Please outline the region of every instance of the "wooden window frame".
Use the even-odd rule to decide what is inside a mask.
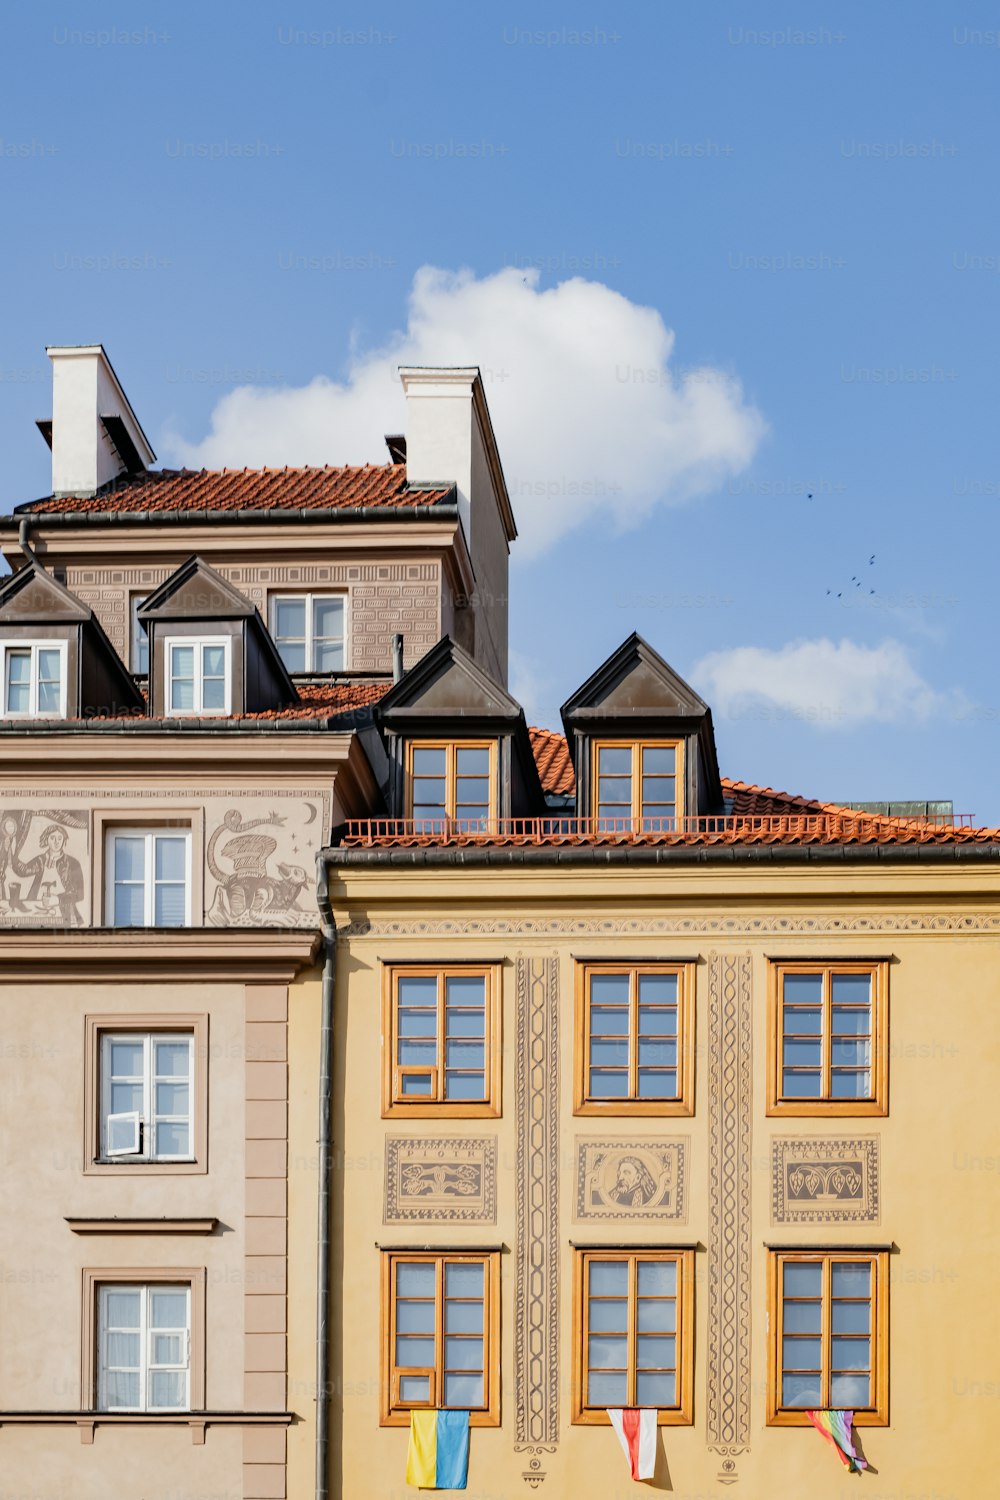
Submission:
[[[768,960],[768,1023],[767,1116],[772,1117],[883,1117],[888,1115],[888,986],[889,965],[887,960],[775,960]],[[782,980],[785,973],[823,973],[824,1018],[821,1036],[824,1073],[828,1075],[830,1044],[830,976],[834,974],[870,974],[872,979],[871,1054],[871,1094],[866,1098],[783,1098],[781,1093],[783,1043]]]
[[[83,1171],[85,1175],[204,1175],[208,1169],[208,1113],[209,1019],[207,1014],[114,1012],[85,1016],[85,1039]],[[101,1089],[103,1041],[105,1035],[125,1035],[131,1033],[142,1036],[174,1033],[193,1037],[193,1075],[190,1100],[193,1112],[192,1159],[151,1160],[130,1155],[108,1159],[101,1156],[103,1095]]]
[[[499,1427],[501,1391],[500,1376],[501,1327],[500,1322],[500,1251],[410,1251],[401,1247],[381,1250],[380,1330],[382,1353],[380,1401],[380,1427],[409,1427],[411,1410],[438,1410],[434,1402],[402,1405],[395,1399],[398,1373],[395,1364],[395,1326],[394,1269],[399,1262],[433,1264],[438,1268],[434,1335],[436,1352],[436,1368],[430,1372],[432,1396],[436,1397],[443,1358],[443,1298],[440,1291],[445,1263],[476,1263],[484,1266],[484,1407],[470,1411],[470,1425],[474,1427]]]
[[[830,1266],[836,1262],[858,1263],[867,1262],[872,1265],[871,1370],[873,1405],[866,1409],[854,1409],[854,1426],[888,1426],[889,1251],[883,1250],[857,1250],[818,1247],[792,1250],[768,1250],[768,1318],[769,1340],[767,1385],[767,1426],[802,1427],[811,1425],[804,1409],[781,1407],[779,1403],[782,1366],[783,1311],[782,1268],[787,1263],[820,1263],[824,1266],[822,1304],[822,1380],[825,1388],[829,1380],[830,1301],[829,1292]]]
[[[186,1411],[197,1412],[205,1409],[206,1328],[205,1299],[207,1274],[205,1267],[165,1267],[161,1265],[139,1268],[134,1267],[86,1268],[82,1272],[81,1347],[81,1411],[98,1412],[100,1339],[99,1326],[99,1295],[101,1287],[127,1284],[149,1286],[158,1284],[187,1285],[190,1293],[189,1403]],[[135,1421],[156,1419],[155,1410],[127,1413]],[[185,1413],[172,1411],[168,1414],[174,1417]]]
[[[502,1017],[502,966],[495,963],[462,962],[451,964],[425,963],[385,963],[383,968],[382,1047],[382,1118],[499,1118],[501,1113]],[[396,1066],[396,979],[409,976],[434,977],[438,980],[437,1019],[438,1050],[434,1066],[411,1069],[424,1073],[433,1071],[437,1079],[443,1079],[443,983],[449,977],[467,977],[484,975],[486,986],[485,1043],[484,1071],[487,1094],[485,1100],[453,1100],[399,1095],[398,1077],[410,1069]]]
[[[595,823],[599,820],[599,755],[603,748],[630,748],[632,753],[631,782],[631,811],[632,829],[640,832],[643,820],[642,803],[642,752],[646,749],[671,748],[675,750],[675,799],[673,819],[675,827],[679,826],[686,813],[685,804],[685,742],[683,738],[646,738],[636,739],[617,737],[596,739],[592,743],[591,764],[591,816]]]
[[[457,822],[456,794],[457,790],[457,751],[468,749],[488,750],[489,754],[488,786],[489,790],[488,822],[493,823],[498,817],[498,778],[497,769],[498,743],[496,739],[409,739],[406,743],[406,817],[411,820],[415,818],[413,797],[414,777],[413,764],[414,752],[418,750],[444,750],[446,754],[445,781],[446,808],[439,818],[421,818],[420,822],[451,824]]]
[[[304,642],[306,666],[295,671],[323,675],[329,670],[345,672],[350,670],[349,646],[350,640],[350,590],[332,588],[327,590],[301,591],[277,589],[268,593],[268,627],[280,655],[280,642],[277,633],[277,606],[287,601],[304,603],[306,612],[306,631]],[[343,604],[342,665],[340,669],[320,669],[314,666],[314,649],[315,643],[313,607],[316,602],[325,602],[338,599]]]
[[[691,1117],[695,1111],[695,1013],[696,961],[666,962],[651,961],[626,962],[578,960],[576,965],[575,1016],[574,1115],[586,1116]],[[642,1099],[632,1096],[620,1099],[591,1098],[589,1094],[590,1056],[590,975],[623,972],[630,974],[630,1006],[629,1061],[631,1079],[637,1067],[637,981],[639,975],[664,973],[678,975],[677,1035],[678,1043],[677,1075],[678,1098],[670,1100]]]
[[[610,1425],[607,1409],[585,1406],[589,1320],[587,1268],[592,1261],[623,1261],[629,1264],[629,1345],[634,1343],[636,1268],[639,1261],[674,1261],[677,1266],[676,1392],[678,1399],[675,1408],[657,1408],[657,1426],[693,1425],[693,1414],[695,1253],[693,1249],[636,1248],[578,1249],[574,1252],[573,1320],[572,1425]],[[632,1352],[629,1365],[629,1380],[635,1381],[634,1356]]]

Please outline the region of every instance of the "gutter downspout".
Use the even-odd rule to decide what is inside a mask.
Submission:
[[[19,518],[18,529],[18,544],[24,556],[28,562],[41,566],[38,558],[28,540],[30,525],[30,518],[26,515]]]
[[[332,1095],[336,938],[336,925],[330,901],[327,869],[322,850],[317,853],[317,899],[322,929],[324,957],[322,979],[321,1006],[318,1159],[318,1236],[316,1327],[316,1413],[315,1500],[329,1500],[329,1453],[330,1333],[329,1318],[331,1275],[330,1252],[330,1228],[332,1153]]]

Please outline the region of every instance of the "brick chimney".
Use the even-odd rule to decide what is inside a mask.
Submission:
[[[53,346],[46,348],[53,367],[53,413],[51,421],[38,424],[52,451],[52,494],[88,496],[122,475],[142,472],[155,461],[155,455],[101,345],[83,346]]]

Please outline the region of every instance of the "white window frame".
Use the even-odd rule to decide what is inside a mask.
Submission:
[[[232,693],[232,636],[181,636],[164,639],[164,714],[169,717],[195,717],[228,715],[231,711]],[[178,648],[195,648],[194,703],[191,709],[173,709],[171,705],[173,675],[172,664],[173,651]],[[220,646],[224,649],[225,698],[223,707],[207,709],[202,708],[204,663],[203,648]]]
[[[97,1366],[97,1406],[100,1411],[174,1412],[191,1410],[192,1290],[190,1282],[153,1281],[149,1282],[101,1283],[98,1288],[97,1311]],[[138,1293],[140,1297],[139,1364],[140,1405],[133,1407],[113,1407],[108,1404],[107,1390],[109,1369],[107,1355],[108,1327],[106,1308],[110,1294]],[[149,1308],[152,1295],[159,1292],[184,1292],[186,1299],[186,1327],[174,1329],[153,1329],[150,1324]],[[182,1370],[185,1377],[185,1401],[179,1406],[152,1406],[148,1400],[150,1374],[159,1369]],[[183,1338],[185,1364],[156,1365],[150,1358],[152,1339],[157,1333],[178,1334]]]
[[[113,1163],[119,1161],[129,1164],[140,1162],[193,1162],[195,1158],[196,1103],[195,1098],[195,1039],[193,1030],[145,1032],[133,1029],[102,1031],[100,1035],[100,1161]],[[153,1069],[155,1045],[162,1042],[170,1043],[187,1042],[189,1061],[187,1076],[188,1092],[188,1111],[186,1116],[162,1116],[170,1122],[187,1119],[189,1151],[183,1154],[158,1152],[156,1148],[156,1127],[159,1117],[155,1110],[155,1077]],[[140,1112],[127,1112],[137,1116],[136,1151],[112,1151],[108,1149],[109,1122],[112,1118],[120,1120],[127,1117],[123,1114],[113,1115],[106,1107],[111,1099],[111,1049],[117,1043],[143,1044],[142,1105]]]
[[[3,718],[21,720],[36,718],[65,718],[67,710],[67,641],[52,639],[45,640],[9,638],[0,642],[0,706]],[[30,690],[31,706],[27,712],[10,711],[7,707],[8,685],[7,677],[9,652],[30,651]],[[40,712],[38,708],[38,654],[39,650],[53,650],[59,654],[60,686],[58,713]]]
[[[129,596],[130,642],[130,670],[134,675],[149,676],[149,654],[150,644],[148,635],[138,619],[138,611],[143,605],[147,596],[132,591]],[[139,664],[139,654],[142,647],[146,650],[146,665],[144,670]]]
[[[107,830],[105,850],[105,926],[119,930],[114,920],[115,910],[115,841],[119,838],[142,838],[145,844],[143,874],[144,908],[142,927],[154,927],[156,882],[153,873],[155,869],[154,843],[158,837],[183,838],[185,842],[184,893],[184,927],[192,926],[192,831],[190,826],[164,826],[147,828],[117,825]],[[161,930],[180,930],[170,927]]]
[[[349,645],[350,641],[349,596],[348,591],[332,589],[319,592],[307,592],[285,591],[270,593],[268,597],[269,629],[280,656],[281,646],[276,631],[277,626],[276,617],[278,604],[285,601],[304,602],[306,609],[306,628],[305,643],[306,665],[302,670],[309,673],[321,671],[314,664],[314,633],[313,606],[315,602],[324,602],[330,600],[341,600],[343,605],[343,663],[340,671],[349,671]]]

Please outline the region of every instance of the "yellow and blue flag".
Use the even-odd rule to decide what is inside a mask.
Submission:
[[[406,1472],[406,1483],[424,1489],[466,1489],[469,1443],[469,1411],[449,1410],[412,1410]]]

